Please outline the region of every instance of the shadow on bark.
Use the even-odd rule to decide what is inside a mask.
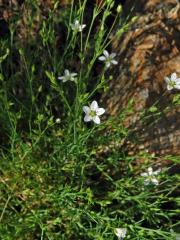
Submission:
[[[180,153],[180,129],[179,131],[180,122],[179,118],[180,114],[180,108],[178,105],[173,108],[172,103],[173,96],[179,91],[175,91],[167,92],[164,77],[174,72],[180,75],[180,44],[179,40],[180,34],[180,3],[175,0],[159,1],[161,0],[149,0],[147,1],[139,1],[134,4],[134,1],[127,1],[124,7],[127,14],[129,9],[134,5],[133,16],[137,16],[137,19],[122,36],[121,38],[113,41],[112,47],[112,51],[116,52],[119,63],[118,67],[113,68],[114,79],[111,81],[109,89],[102,97],[103,104],[106,106],[112,116],[117,114],[127,107],[129,101],[133,99],[134,103],[133,112],[125,121],[125,125],[130,129],[130,134],[124,145],[128,150],[132,154],[142,149],[149,151],[158,155],[170,154],[177,155]],[[158,109],[162,114],[156,122],[152,115],[145,122],[139,121],[140,112],[152,106],[159,98]],[[169,106],[171,106],[169,111],[164,110]]]

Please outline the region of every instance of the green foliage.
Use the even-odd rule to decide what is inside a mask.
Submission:
[[[127,22],[123,25],[119,25],[121,11],[119,10],[110,30],[107,29],[107,19],[111,15],[114,1],[104,1],[103,6],[95,7],[88,14],[87,1],[81,1],[77,4],[73,2],[71,6],[63,9],[58,5],[58,1],[54,1],[54,7],[47,11],[46,19],[38,6],[38,1],[26,1],[26,6],[34,13],[28,16],[26,30],[30,35],[24,42],[19,39],[15,23],[21,20],[21,16],[16,15],[14,20],[10,22],[10,35],[5,39],[0,39],[0,174],[0,239],[5,240],[17,239],[22,240],[53,240],[84,239],[111,240],[116,239],[114,229],[120,227],[128,228],[126,239],[145,240],[175,239],[175,233],[169,230],[176,229],[178,212],[177,181],[177,174],[168,175],[170,169],[164,168],[158,177],[160,182],[158,186],[144,186],[144,178],[140,176],[156,158],[146,153],[142,153],[131,157],[119,146],[121,141],[127,138],[129,132],[124,126],[123,121],[127,113],[131,111],[132,102],[119,116],[105,120],[103,124],[98,126],[88,125],[82,121],[82,107],[90,102],[96,94],[108,89],[109,82],[112,78],[106,70],[97,63],[97,59],[110,44],[112,38],[109,37],[114,30],[118,28],[117,36],[121,35],[129,26]],[[78,73],[78,81],[63,83],[56,78],[64,73],[64,69],[71,69]],[[73,32],[70,26],[75,18],[87,25],[84,32]],[[41,14],[42,20],[35,35],[32,34],[36,14]],[[135,165],[135,160],[143,157],[144,164]],[[159,110],[153,105],[149,111],[154,114]],[[175,164],[179,160],[169,157]],[[65,38],[63,41],[63,32],[65,28]],[[100,70],[96,73],[97,65]],[[173,101],[177,103],[178,97]]]

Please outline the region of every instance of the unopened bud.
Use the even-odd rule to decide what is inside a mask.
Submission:
[[[131,22],[134,23],[138,18],[138,16],[134,16],[133,18],[132,16]]]
[[[119,15],[122,11],[122,6],[123,5],[119,4],[116,10]]]

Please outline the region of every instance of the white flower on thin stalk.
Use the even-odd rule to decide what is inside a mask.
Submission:
[[[74,81],[75,83],[76,79],[75,77],[77,76],[77,73],[71,73],[69,70],[65,69],[64,74],[64,75],[57,78],[60,80],[62,80],[62,82],[73,81]]]
[[[75,20],[74,23],[70,24],[73,31],[78,32],[82,32],[83,30],[86,26],[85,24],[80,24],[79,20]]]
[[[103,55],[98,58],[100,61],[104,61],[105,63],[106,68],[109,68],[113,63],[113,65],[117,65],[119,63],[115,60],[113,59],[116,57],[116,53],[113,53],[109,54],[107,50],[104,50],[103,53],[105,55]]]
[[[167,89],[170,90],[171,90],[175,88],[180,90],[180,78],[178,78],[176,73],[172,73],[170,77],[165,77],[165,80],[167,84]]]
[[[154,176],[158,175],[161,171],[161,169],[159,169],[155,171],[153,171],[152,167],[149,167],[147,171],[148,172],[141,173],[141,176],[144,177],[145,177],[144,182],[145,185],[150,185],[148,184],[153,183],[154,185],[158,185],[159,183],[158,179]]]
[[[99,115],[100,117],[103,113],[104,115],[105,110],[104,108],[100,108],[98,107],[98,103],[95,101],[93,101],[90,106],[91,107],[85,106],[83,106],[83,110],[85,113],[84,121],[87,122],[92,121],[97,124],[100,124],[100,120]]]
[[[56,121],[57,125],[58,124],[61,122],[60,118],[57,118]]]
[[[115,231],[115,233],[119,240],[123,240],[121,239],[125,238],[127,231],[127,229],[125,228],[116,228]]]

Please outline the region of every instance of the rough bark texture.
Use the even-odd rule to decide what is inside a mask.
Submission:
[[[31,40],[35,39],[39,30],[41,23],[42,25],[42,20],[46,19],[48,14],[47,13],[50,9],[53,10],[55,5],[55,1],[51,0],[42,0],[36,1],[36,4],[30,1],[29,2],[24,0],[0,0],[0,37],[2,37],[6,34],[9,33],[9,22],[11,22],[16,25],[16,35],[18,39],[18,41],[24,42],[24,43],[28,41],[28,38],[31,38]],[[56,1],[56,8],[63,12],[63,8],[70,4],[70,0],[58,0],[60,1]],[[37,6],[35,7],[33,9],[33,6]]]
[[[135,103],[133,109],[133,113],[128,116],[124,124],[132,129],[129,139],[124,143],[131,154],[140,149],[144,149],[159,155],[168,154],[180,154],[180,107],[178,106],[165,110],[167,106],[171,105],[173,96],[179,91],[174,90],[169,93],[166,89],[166,84],[164,80],[165,76],[169,75],[175,71],[180,77],[180,1],[172,0],[140,0],[136,2],[133,14],[138,16],[137,20],[132,24],[128,30],[119,41],[114,40],[112,46],[112,50],[118,54],[119,66],[112,69],[114,77],[109,90],[102,98],[104,106],[107,106],[111,115],[115,115],[128,105],[129,99],[134,99]],[[139,111],[148,108],[160,98],[158,107],[162,114],[155,122],[155,117],[151,116],[148,121],[143,122],[139,121],[140,115]],[[127,1],[125,6],[128,10],[134,3],[134,1]],[[133,136],[136,136],[136,143],[132,143]]]
[[[144,149],[161,155],[166,153],[175,154],[180,154],[180,133],[179,129],[180,123],[180,107],[176,106],[167,111],[165,109],[172,101],[173,96],[178,92],[176,91],[167,92],[164,77],[176,71],[179,76],[180,74],[180,4],[178,0],[126,0],[124,10],[128,13],[134,7],[133,15],[138,17],[137,19],[123,35],[120,40],[114,40],[112,46],[114,52],[118,53],[119,67],[114,67],[113,74],[115,77],[111,82],[109,91],[102,96],[103,104],[108,109],[111,115],[115,115],[128,105],[129,99],[134,99],[135,103],[133,111],[126,119],[124,124],[132,131],[129,137],[124,143],[124,147],[132,154],[140,149]],[[19,39],[26,42],[29,32],[27,35],[28,23],[27,19],[29,15],[32,17],[32,13],[26,5],[24,0],[0,0],[0,37],[4,35],[8,30],[7,21],[18,13],[22,15],[21,20],[16,23],[17,33]],[[41,1],[39,3],[39,9],[33,14],[33,31],[31,32],[32,38],[38,31],[39,25],[48,8],[52,7],[52,0]],[[162,113],[158,121],[156,117],[151,116],[148,120],[143,123],[139,120],[141,110],[146,109],[159,99],[160,97],[159,109]],[[67,4],[70,0],[59,0],[61,6]],[[136,145],[133,141],[134,137],[138,140]],[[96,3],[100,3],[100,0],[96,0]],[[125,1],[117,1],[117,3]]]

